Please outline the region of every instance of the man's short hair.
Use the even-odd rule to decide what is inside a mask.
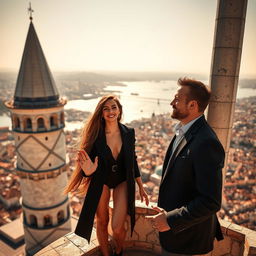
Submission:
[[[178,85],[182,86],[186,86],[189,87],[189,95],[187,95],[187,101],[189,101],[193,100],[197,101],[198,107],[200,112],[203,112],[206,108],[208,104],[210,99],[211,93],[210,89],[204,84],[201,82],[197,80],[192,79],[185,77],[183,78],[179,78],[178,83]]]

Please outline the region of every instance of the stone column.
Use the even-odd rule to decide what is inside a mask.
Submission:
[[[244,31],[246,12],[247,4],[247,0],[219,0],[217,9],[215,31],[211,70],[210,81],[210,85],[212,92],[212,98],[211,98],[208,110],[208,122],[217,134],[227,154],[229,150],[233,121],[234,110],[238,83],[241,57]]]

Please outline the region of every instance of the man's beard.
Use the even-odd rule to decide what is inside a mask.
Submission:
[[[180,120],[184,119],[189,115],[188,112],[184,113],[179,112],[179,110],[173,108],[173,113],[172,111],[171,117],[175,119]]]

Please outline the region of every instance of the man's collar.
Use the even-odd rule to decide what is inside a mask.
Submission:
[[[195,122],[201,117],[203,116],[203,114],[198,117],[192,120],[188,123],[184,125],[183,126],[181,122],[179,122],[179,123],[175,125],[174,129],[176,136],[181,136],[185,134],[193,124]]]

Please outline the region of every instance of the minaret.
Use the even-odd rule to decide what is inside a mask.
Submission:
[[[15,144],[17,155],[17,173],[20,177],[21,190],[22,194],[23,222],[25,236],[26,250],[28,255],[32,255],[36,252],[65,234],[71,231],[71,225],[68,196],[63,194],[63,190],[67,182],[67,174],[65,136],[63,129],[64,127],[64,106],[67,102],[60,97],[56,86],[45,58],[32,21],[32,10],[30,6],[30,23],[22,59],[15,90],[14,99],[5,103],[11,112],[12,128],[15,140]]]

